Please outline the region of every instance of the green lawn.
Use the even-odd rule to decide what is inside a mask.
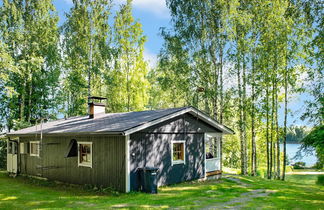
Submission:
[[[305,184],[315,185],[317,180],[318,175],[303,175],[295,174],[293,175],[286,175],[286,180],[290,182],[294,182],[298,183]]]
[[[111,194],[86,190],[79,186],[72,186],[50,182],[35,180],[24,177],[9,178],[5,172],[0,172],[0,209],[40,209],[49,208],[56,209],[60,208],[69,209],[73,209],[77,208],[82,209],[90,208],[105,209],[115,207],[127,209],[158,208],[171,208],[175,207],[186,208],[201,208],[205,207],[209,208],[240,207],[248,209],[264,208],[281,209],[320,209],[324,207],[324,187],[310,184],[304,184],[292,182],[271,181],[255,177],[248,177],[236,176],[231,179],[223,179],[219,181],[191,182],[159,188],[159,194],[153,195],[141,193],[117,194]]]

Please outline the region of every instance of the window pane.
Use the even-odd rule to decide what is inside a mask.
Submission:
[[[39,155],[39,150],[40,144],[37,142],[30,142],[30,154],[33,155]]]
[[[173,159],[174,161],[179,160],[184,160],[184,143],[173,143]]]
[[[91,164],[91,145],[89,144],[80,144],[79,147],[80,163],[84,163]]]
[[[212,138],[208,138],[208,140],[206,142],[206,158],[209,159],[214,158],[218,158],[219,154],[218,156],[219,146],[219,142],[217,138],[215,137],[210,137]]]

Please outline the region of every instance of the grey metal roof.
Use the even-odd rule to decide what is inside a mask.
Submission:
[[[67,135],[72,134],[121,134],[125,135],[125,131],[137,130],[141,129],[147,126],[147,127],[160,120],[171,118],[178,114],[181,114],[195,110],[200,112],[200,111],[191,107],[182,107],[180,108],[176,108],[157,110],[143,111],[137,112],[115,113],[102,114],[97,116],[96,118],[90,119],[89,116],[75,117],[53,121],[42,124],[42,129],[40,125],[35,126],[27,128],[12,132],[7,134],[9,136],[18,136],[33,135],[40,134],[42,130],[42,134],[50,135],[61,134]],[[229,129],[230,134],[232,130],[224,126],[219,124],[222,128],[222,126],[226,128],[223,129]],[[213,120],[209,118],[208,120]]]
[[[186,107],[176,108],[159,110],[155,110],[136,112],[118,113],[114,113],[102,114],[97,117],[93,119],[89,119],[89,116],[75,117],[48,122],[42,125],[42,133],[45,134],[73,133],[121,133],[124,131],[132,128],[146,123],[181,110],[185,109]],[[37,128],[34,126],[16,131],[6,134],[9,135],[14,135],[16,136],[23,135],[40,133],[41,126],[38,124]]]

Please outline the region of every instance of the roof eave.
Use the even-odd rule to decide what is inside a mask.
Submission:
[[[41,135],[46,136],[79,136],[96,135],[125,135],[124,132],[120,131],[115,131],[117,132],[85,132],[67,133],[44,133]],[[5,135],[8,137],[35,137],[36,135],[36,133],[18,134],[13,133],[9,133]],[[37,133],[38,138],[40,135],[40,133]]]
[[[186,113],[190,113],[193,115],[198,117],[205,122],[210,125],[222,131],[223,134],[234,134],[234,131],[219,123],[212,119],[207,115],[197,109],[193,107],[187,107],[187,108],[163,117],[141,125],[124,131],[125,135],[129,135],[144,129],[173,118],[181,115]]]

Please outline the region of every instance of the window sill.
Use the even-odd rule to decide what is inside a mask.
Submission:
[[[176,160],[178,161],[172,161],[172,165],[185,164],[185,161],[181,160]]]
[[[83,164],[79,163],[78,166],[79,167],[87,167],[92,168],[92,164]]]
[[[30,156],[36,157],[40,157],[39,156],[38,154],[30,154]]]
[[[206,158],[206,160],[219,160],[221,158],[217,157],[215,158]]]

